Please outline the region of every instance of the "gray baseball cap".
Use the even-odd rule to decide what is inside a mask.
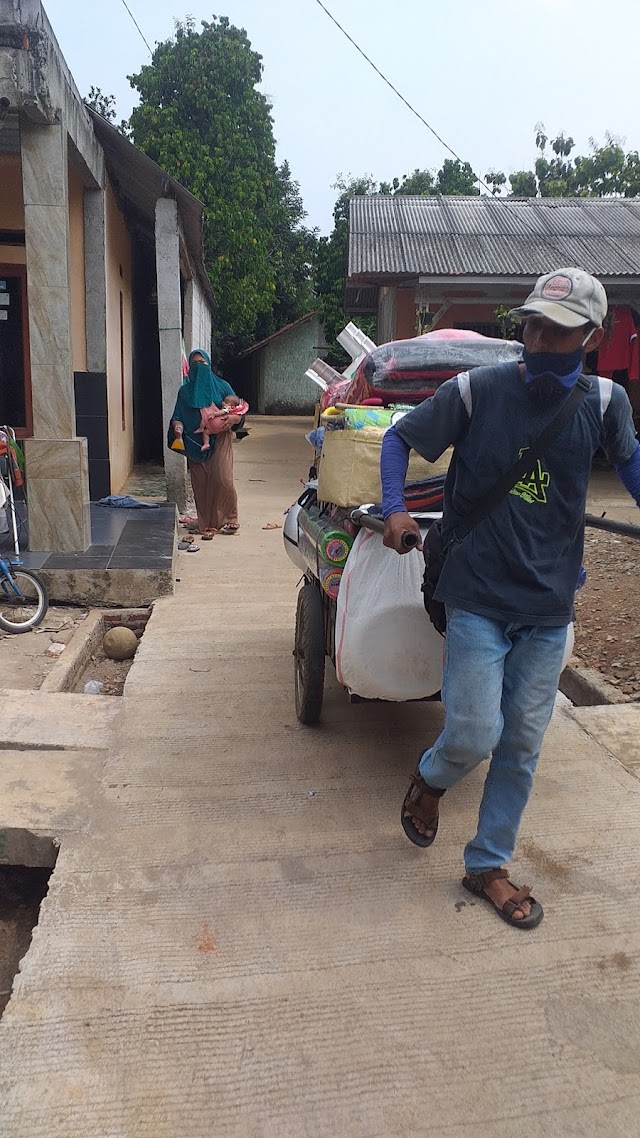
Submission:
[[[533,315],[541,315],[553,322],[568,328],[574,328],[589,322],[601,328],[607,312],[608,304],[605,289],[597,279],[583,270],[575,267],[568,267],[556,270],[539,278],[533,290],[521,307],[512,309],[509,315],[523,319]]]

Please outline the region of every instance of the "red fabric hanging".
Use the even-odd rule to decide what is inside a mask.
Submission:
[[[611,310],[611,325],[599,350],[598,357],[598,375],[611,378],[614,371],[627,370],[630,380],[640,380],[639,364],[638,337],[631,310],[628,306],[614,306]]]

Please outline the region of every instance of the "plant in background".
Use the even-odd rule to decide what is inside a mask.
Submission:
[[[517,339],[518,322],[516,318],[510,316],[510,310],[508,306],[502,305],[496,308],[494,312],[495,318],[500,330],[501,338],[507,340],[513,340]]]
[[[108,121],[122,134],[126,137],[130,137],[131,133],[128,120],[121,120],[119,124],[116,121],[116,98],[112,95],[107,95],[102,92],[100,88],[92,86],[87,97],[84,99],[85,104]]]

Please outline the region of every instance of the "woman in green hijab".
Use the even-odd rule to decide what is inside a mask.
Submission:
[[[201,410],[214,404],[221,409],[225,397],[236,397],[233,388],[212,371],[208,354],[199,348],[189,356],[189,373],[186,381],[179,390],[167,440],[170,447],[180,438],[183,444],[192,485],[198,519],[197,532],[206,540],[210,540],[215,533],[234,534],[239,531],[237,497],[233,481],[233,457],[231,428],[240,422],[240,417],[229,414],[224,432],[211,437],[209,449],[202,451],[202,435],[196,433],[201,428]]]

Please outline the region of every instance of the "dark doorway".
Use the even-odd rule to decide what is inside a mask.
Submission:
[[[18,265],[0,265],[0,423],[13,427],[19,437],[32,435],[32,419],[26,284],[26,267]]]
[[[151,463],[162,465],[166,426],[163,421],[162,396],[155,257],[154,251],[144,243],[136,239],[133,252],[133,396],[134,418],[134,460],[136,464]]]

